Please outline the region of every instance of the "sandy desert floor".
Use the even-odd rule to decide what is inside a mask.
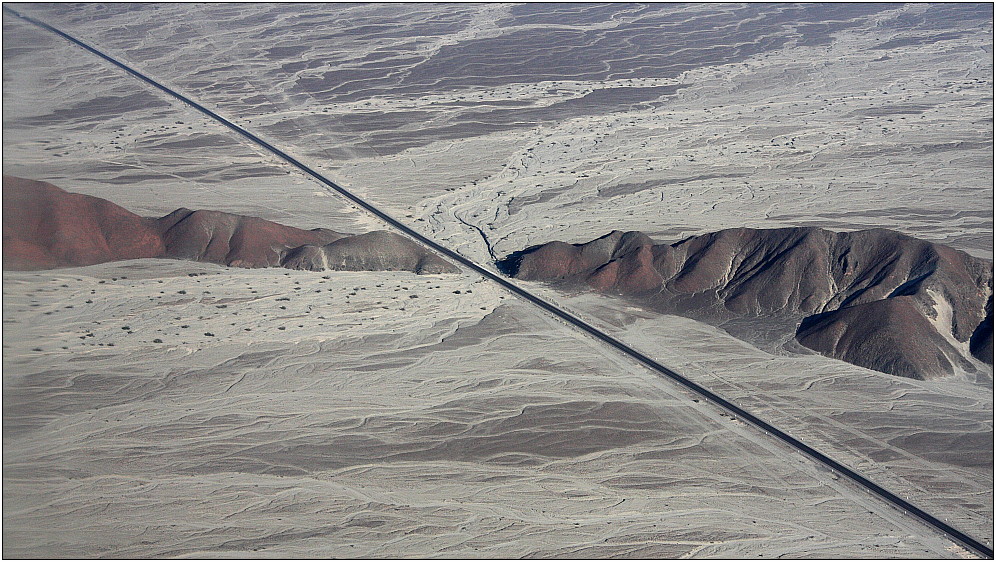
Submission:
[[[4,273],[4,476],[5,556],[155,556],[518,557],[541,556],[853,556],[930,557],[955,553],[950,544],[826,472],[610,353],[473,277],[373,273],[320,275],[276,270],[233,270],[184,262],[140,261],[38,273]]]
[[[229,269],[195,263],[140,261],[38,273],[4,272],[4,556],[359,556],[956,557],[966,552],[789,451],[470,274],[459,276]],[[992,21],[955,5],[870,8],[860,13],[792,13],[790,7],[688,7],[662,18],[624,6],[545,14],[506,5],[299,7],[291,14],[266,5],[21,7],[209,104],[430,236],[481,263],[550,239],[580,242],[616,229],[642,230],[663,241],[731,226],[887,227],[993,258]],[[4,171],[109,199],[139,214],[162,215],[182,206],[251,214],[299,227],[359,232],[383,226],[227,131],[52,36],[4,13]],[[921,382],[898,379],[783,346],[760,350],[700,322],[652,314],[611,298],[529,287],[798,436],[992,545],[992,377]],[[725,32],[729,45],[694,30],[700,19]],[[510,67],[482,73],[497,51]],[[627,52],[659,35],[672,42]],[[559,45],[534,61],[536,43]]]

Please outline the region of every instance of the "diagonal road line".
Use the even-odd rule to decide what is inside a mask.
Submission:
[[[906,514],[911,515],[956,542],[985,558],[992,559],[994,554],[992,548],[879,485],[857,472],[698,384],[688,379],[595,327],[578,317],[535,295],[458,253],[413,230],[385,212],[342,187],[282,150],[188,97],[168,87],[76,38],[44,22],[19,13],[5,5],[3,10],[14,16],[55,34],[117,67],[136,78],[203,113],[253,143],[265,149],[298,169],[418,242],[492,281],[519,297],[535,305],[563,321],[595,338],[725,410],[739,419],[752,425],[855,483]]]

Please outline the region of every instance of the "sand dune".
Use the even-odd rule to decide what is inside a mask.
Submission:
[[[394,233],[374,232],[352,236],[325,229],[304,230],[279,224],[259,218],[215,211],[179,209],[159,219],[141,217],[108,201],[92,196],[69,193],[49,183],[3,176],[3,218],[4,270],[35,270],[87,265],[138,258],[165,258],[184,259],[247,268],[284,266],[293,269],[326,270],[404,270],[419,273],[456,273],[458,269],[410,240]]]
[[[975,339],[974,356],[992,365],[992,355],[985,356],[986,319],[991,323],[991,310],[985,310],[993,289],[992,263],[953,249],[883,229],[839,233],[817,228],[751,229],[739,228],[693,237],[671,244],[655,244],[645,233],[617,231],[582,245],[553,242],[510,255],[499,263],[501,270],[520,279],[550,281],[568,285],[582,283],[597,291],[634,297],[665,311],[720,321],[736,317],[795,317],[803,321],[796,336],[800,343],[821,353],[865,367],[910,378],[927,379],[975,369],[967,342]]]

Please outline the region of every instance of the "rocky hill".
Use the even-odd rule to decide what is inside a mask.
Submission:
[[[325,229],[304,230],[279,224],[259,218],[214,211],[179,209],[161,218],[141,217],[104,199],[65,191],[49,183],[3,176],[3,269],[32,270],[91,265],[111,261],[142,258],[164,258],[183,259],[249,268],[282,266],[295,269],[322,270],[405,270],[420,273],[451,273],[459,271],[456,267],[401,235],[381,231],[355,235],[348,235]]]
[[[973,358],[992,364],[992,263],[945,246],[882,229],[848,232],[834,232],[817,228],[750,229],[736,228],[693,237],[671,244],[657,244],[643,233],[616,231],[582,245],[553,242],[516,253],[498,263],[501,270],[515,278],[589,287],[600,292],[629,296],[662,311],[714,321],[736,318],[793,317],[799,322],[796,339],[813,350],[857,365],[910,378],[928,379],[976,369]]]

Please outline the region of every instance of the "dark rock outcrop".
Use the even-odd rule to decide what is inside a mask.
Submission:
[[[986,317],[974,332],[970,341],[970,350],[973,356],[993,366],[994,359],[993,332],[994,332],[993,315],[993,298],[991,295],[986,306]]]
[[[634,297],[663,311],[719,322],[730,318],[794,317],[802,322],[795,337],[804,345],[826,355],[877,370],[911,378],[933,378],[948,375],[958,369],[973,370],[971,362],[955,342],[970,342],[973,355],[992,364],[991,296],[993,280],[992,263],[951,248],[882,229],[838,233],[816,228],[789,228],[765,230],[738,228],[692,237],[673,244],[656,244],[642,233],[616,231],[585,244],[550,243],[513,254],[498,264],[502,271],[517,278],[587,286],[597,291]]]
[[[297,269],[322,270],[402,270],[420,273],[455,273],[459,269],[405,237],[387,232],[374,232],[352,236],[325,229],[304,230],[279,224],[259,218],[214,211],[179,209],[159,219],[141,217],[103,199],[68,192],[48,183],[3,176],[3,268],[13,270],[32,270],[91,265],[111,261],[142,258],[162,258],[183,259],[249,268],[282,266]]]

